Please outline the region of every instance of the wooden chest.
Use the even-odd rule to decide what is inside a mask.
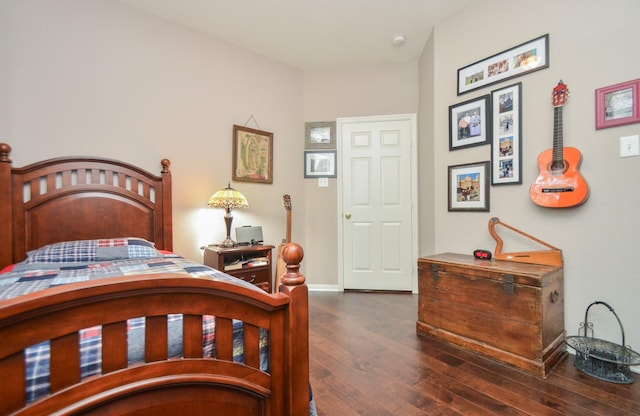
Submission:
[[[417,325],[417,334],[427,334],[468,350],[476,352],[510,365],[532,374],[546,378],[554,366],[566,356],[565,344],[563,271],[562,267],[527,264],[496,260],[478,260],[470,255],[446,253],[418,258],[419,284],[419,309]]]

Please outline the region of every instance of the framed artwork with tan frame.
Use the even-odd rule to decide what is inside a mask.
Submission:
[[[259,130],[237,125],[233,125],[232,177],[234,181],[240,181],[273,184],[273,133]]]
[[[336,121],[333,122],[309,122],[305,123],[305,149],[336,149]]]

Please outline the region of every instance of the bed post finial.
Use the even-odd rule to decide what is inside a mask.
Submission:
[[[0,143],[0,162],[10,163],[11,161],[9,157],[9,155],[11,151],[11,146],[5,143]]]
[[[287,270],[283,275],[281,280],[283,285],[292,286],[304,285],[305,279],[304,275],[299,272],[301,262],[305,253],[299,244],[292,242],[286,244],[282,251],[282,256],[286,265]]]
[[[169,168],[171,163],[170,160],[165,158],[161,160],[162,169],[161,173],[167,173],[169,172]]]

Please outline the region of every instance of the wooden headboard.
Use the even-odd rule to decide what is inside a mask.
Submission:
[[[170,162],[167,158],[161,161],[161,175],[157,176],[125,162],[95,157],[61,157],[38,162],[19,168],[12,167],[10,157],[11,146],[0,142],[0,268],[24,260],[28,251],[54,242],[84,239],[126,237],[140,237],[154,242],[158,249],[173,250],[172,227],[172,207]]]

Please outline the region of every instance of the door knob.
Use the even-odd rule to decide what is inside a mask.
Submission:
[[[345,214],[345,218],[348,219],[352,218],[351,217],[351,213],[350,212],[346,212]]]

